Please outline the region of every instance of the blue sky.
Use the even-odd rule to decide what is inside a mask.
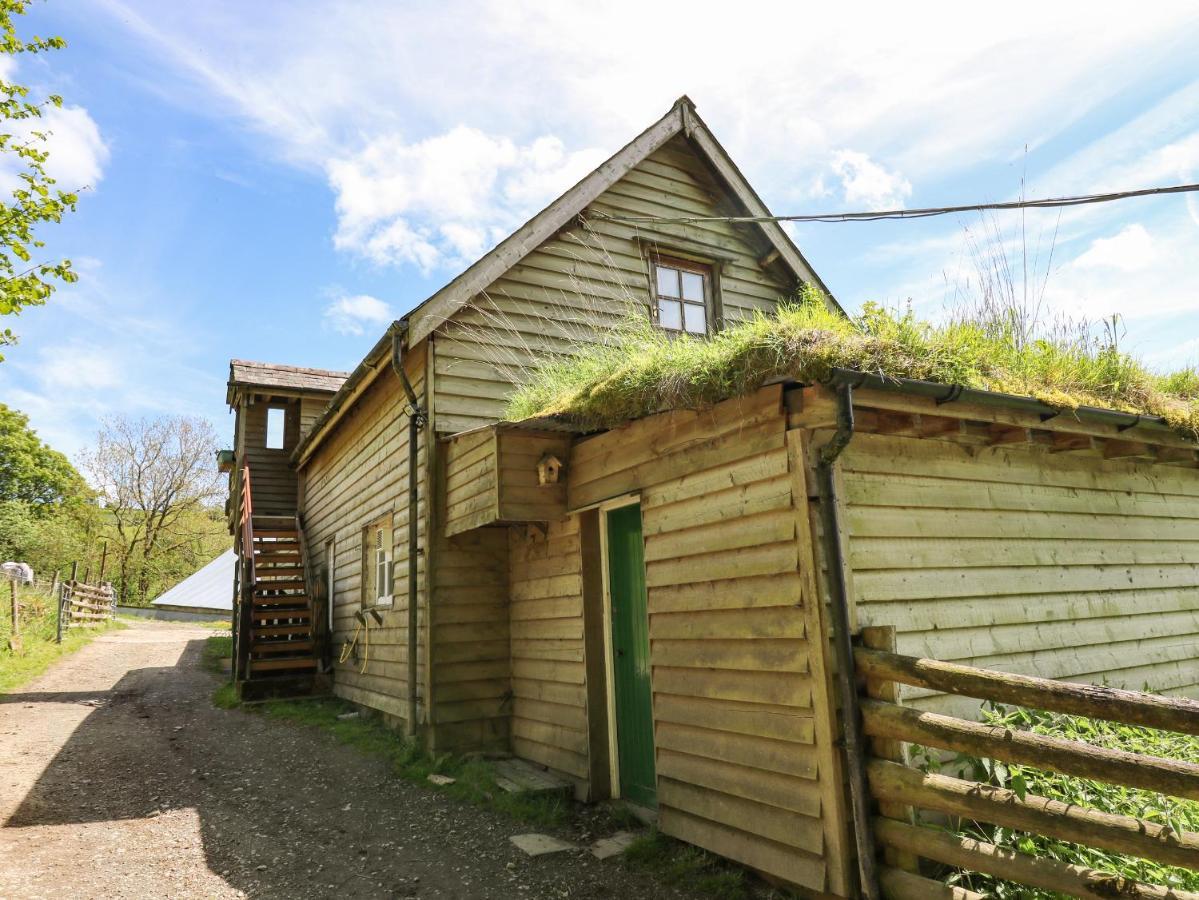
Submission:
[[[78,213],[46,233],[49,253],[72,257],[82,280],[10,323],[22,340],[0,365],[0,399],[28,413],[45,440],[71,454],[89,442],[102,415],[182,413],[206,416],[227,436],[232,425],[223,403],[229,357],[351,369],[384,328],[687,93],[775,213],[938,205],[1014,198],[1057,195],[1199,180],[1199,68],[1193,63],[1199,16],[1185,4],[1005,4],[992,10],[958,3],[912,7],[738,3],[704,11],[702,4],[430,3],[104,0],[48,0],[27,17],[27,30],[66,36],[69,50],[19,64],[16,80],[65,95],[68,108],[54,117],[51,167],[66,187],[88,186]],[[1174,197],[1027,215],[1022,222],[1044,283],[1046,316],[1122,317],[1124,345],[1160,368],[1199,361],[1199,199]],[[1016,260],[1022,218],[1006,213],[989,225],[970,215],[915,222],[797,226],[792,234],[844,306],[912,301],[921,314],[941,315],[947,298],[972,284],[971,240],[987,245],[994,227]]]

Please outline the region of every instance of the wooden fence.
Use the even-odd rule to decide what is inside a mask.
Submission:
[[[60,641],[64,630],[72,628],[93,627],[104,624],[116,617],[116,597],[112,586],[106,583],[97,585],[74,580],[67,580],[62,583],[59,604],[59,622],[58,637]]]
[[[1199,833],[1173,830],[1169,825],[1062,802],[962,778],[919,771],[902,764],[898,747],[913,744],[1199,801],[1199,764],[1144,755],[906,708],[894,702],[898,683],[994,702],[1199,736],[1199,702],[1097,686],[1059,682],[861,648],[854,652],[858,673],[866,679],[867,695],[861,702],[864,733],[874,740],[875,756],[866,762],[869,787],[881,813],[874,821],[874,837],[885,853],[887,866],[879,871],[883,894],[895,900],[927,900],[939,897],[972,900],[983,895],[958,887],[952,888],[919,875],[921,859],[1073,897],[1090,898],[1153,898],[1157,900],[1199,900],[1199,893],[1137,882],[1111,873],[1017,851],[915,823],[914,810],[987,824],[1199,871]]]

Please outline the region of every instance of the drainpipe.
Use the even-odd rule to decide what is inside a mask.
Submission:
[[[406,320],[392,332],[391,364],[403,387],[408,401],[408,584],[409,590],[407,624],[407,734],[414,738],[417,732],[416,723],[418,667],[417,663],[418,643],[418,540],[419,536],[418,503],[418,435],[427,422],[427,413],[419,401],[403,365],[403,350],[408,328]]]
[[[820,484],[824,547],[827,561],[834,630],[834,642],[842,700],[843,742],[847,765],[861,894],[867,900],[878,900],[880,894],[878,882],[876,852],[871,822],[861,715],[855,674],[847,582],[847,564],[840,536],[839,509],[834,464],[854,436],[853,382],[835,371],[832,381],[837,397],[837,428],[832,438],[821,448],[817,470]]]

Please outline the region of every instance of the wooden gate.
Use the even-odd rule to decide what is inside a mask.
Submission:
[[[116,595],[110,583],[92,584],[75,580],[68,580],[62,583],[59,604],[58,640],[61,641],[63,633],[66,629],[93,627],[104,624],[114,619],[116,615]]]
[[[915,745],[1199,801],[1199,762],[1162,758],[906,708],[893,701],[897,683],[1008,705],[1199,736],[1199,701],[1030,677],[861,648],[854,653],[858,673],[866,680],[867,696],[861,700],[864,733],[873,739],[875,756],[866,761],[868,784],[880,813],[873,823],[875,839],[886,856],[879,878],[884,895],[893,898],[983,898],[982,894],[933,882],[919,874],[926,861],[1074,897],[1199,900],[1199,893],[1131,880],[1117,874],[991,844],[917,822],[917,810],[945,818],[973,821],[1178,867],[1199,870],[1199,833],[1174,829],[1169,823],[1135,818],[965,778],[921,771],[903,764],[900,747]]]

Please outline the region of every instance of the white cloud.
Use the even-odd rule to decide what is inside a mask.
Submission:
[[[1079,268],[1105,268],[1114,269],[1124,272],[1135,272],[1146,268],[1153,264],[1158,255],[1154,241],[1143,225],[1137,223],[1127,226],[1112,237],[1095,239],[1087,250],[1074,260],[1073,265]]]
[[[872,211],[899,208],[912,193],[912,186],[902,175],[888,171],[864,153],[851,150],[840,150],[834,154],[830,167],[834,175],[840,179],[844,201],[851,208],[864,208]]]
[[[395,317],[392,308],[385,302],[369,295],[362,294],[358,295],[336,297],[326,308],[323,315],[326,325],[342,335],[364,335],[367,326],[380,326],[389,324]]]
[[[468,263],[486,250],[492,241],[579,178],[600,161],[603,155],[593,149],[568,153],[561,140],[547,135],[525,146],[462,125],[442,135],[409,144],[394,134],[372,139],[357,153],[331,160],[327,166],[329,182],[335,193],[338,222],[334,245],[380,264],[413,264],[426,271],[438,266]]]
[[[86,110],[79,106],[65,106],[61,108],[50,107],[35,127],[48,133],[46,148],[49,154],[46,166],[48,173],[56,179],[60,188],[69,191],[75,191],[85,187],[95,187],[101,180],[110,152],[97,124]]]

